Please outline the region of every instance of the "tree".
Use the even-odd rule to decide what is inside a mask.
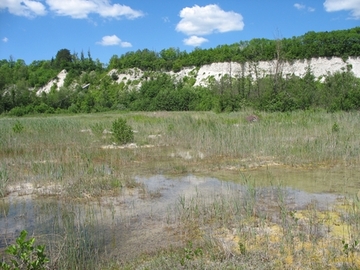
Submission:
[[[73,58],[69,50],[67,49],[62,49],[57,52],[55,60],[55,65],[60,68],[63,69],[68,69],[72,63]]]

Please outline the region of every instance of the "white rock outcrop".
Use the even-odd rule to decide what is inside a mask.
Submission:
[[[276,60],[270,61],[249,62],[242,64],[234,62],[213,63],[209,65],[205,65],[199,68],[193,67],[187,67],[178,72],[166,72],[178,81],[186,77],[195,78],[195,86],[206,86],[209,82],[209,78],[219,80],[225,75],[231,75],[232,77],[251,76],[254,80],[276,72],[276,68],[285,77],[293,74],[300,77],[304,76],[309,68],[314,76],[321,81],[326,75],[341,71],[346,71],[349,67],[356,77],[360,78],[360,57],[349,57],[345,62],[342,58],[336,57],[330,58],[314,58],[306,60],[296,60],[289,62],[285,62],[278,64]],[[141,83],[149,78],[144,77],[144,72],[137,68],[132,68],[123,72],[113,69],[107,73],[109,77],[115,72],[118,78],[113,83],[119,83],[123,82],[131,89],[140,89]],[[67,73],[66,70],[62,70],[58,75],[56,79],[51,80],[48,84],[38,90],[36,95],[41,95],[42,92],[49,93],[52,86],[55,84],[58,90],[63,86]]]
[[[47,93],[51,92],[50,91],[52,86],[55,85],[56,85],[56,89],[58,90],[64,85],[64,81],[66,77],[67,73],[67,72],[64,68],[57,76],[57,77],[50,81],[44,86],[39,89],[36,94],[39,96],[44,92]]]
[[[340,71],[347,70],[348,65],[356,77],[360,78],[360,57],[350,57],[345,63],[341,58],[335,57],[330,58],[314,58],[307,60],[297,60],[290,62],[284,62],[278,65],[278,69],[284,77],[293,74],[300,77],[304,76],[309,68],[314,76],[318,79],[320,79],[324,76]],[[206,85],[209,77],[211,76],[218,81],[223,76],[230,73],[232,77],[251,76],[254,80],[257,78],[261,78],[269,74],[275,74],[277,63],[274,59],[274,61],[263,61],[241,64],[235,62],[219,63],[214,63],[209,65],[205,65],[200,68],[197,73],[195,85]]]

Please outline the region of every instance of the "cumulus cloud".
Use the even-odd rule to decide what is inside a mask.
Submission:
[[[213,33],[218,32],[222,33],[232,31],[239,31],[243,29],[244,25],[243,18],[241,14],[230,11],[225,11],[221,9],[218,5],[213,4],[201,7],[197,5],[191,7],[187,7],[183,8],[180,12],[181,21],[176,25],[176,30],[190,36],[191,35],[208,35]]]
[[[121,41],[120,46],[125,48],[126,47],[132,47],[132,44],[128,42]]]
[[[5,43],[8,42],[8,38],[6,37],[5,37],[1,40]]]
[[[296,9],[301,10],[305,10],[305,9],[309,12],[314,12],[315,10],[316,9],[312,7],[308,7],[305,5],[297,3],[295,3],[294,6]]]
[[[59,0],[45,0],[49,6],[49,8],[57,14],[63,16],[68,16],[79,19],[87,18],[90,13],[98,14],[103,17],[109,17],[116,18],[125,17],[129,19],[137,18],[143,16],[143,13],[140,11],[134,10],[127,6],[119,4],[111,4],[109,0],[71,0],[67,1]]]
[[[41,16],[46,14],[47,13],[46,8],[42,3],[38,1],[28,0],[1,0],[0,3],[0,9],[8,9],[9,13],[19,16],[25,16],[23,17],[33,18],[37,16]]]
[[[8,9],[10,13],[20,16],[31,17],[35,17],[41,15],[45,15],[47,12],[47,7],[41,2],[45,2],[50,10],[61,16],[67,16],[78,19],[82,19],[87,18],[91,14],[96,14],[106,18],[119,18],[124,17],[128,19],[134,19],[144,15],[142,11],[134,10],[129,6],[118,4],[111,4],[111,0],[47,0],[43,1],[37,0],[0,0],[0,9]]]
[[[328,12],[345,11],[350,11],[351,17],[359,21],[360,17],[360,0],[327,0],[323,3],[325,10]]]
[[[122,41],[122,40],[115,35],[111,35],[113,36],[104,36],[101,41],[100,41],[96,43],[99,44],[103,46],[115,46],[128,47],[132,47],[132,45],[131,43]]]
[[[208,42],[208,40],[202,37],[195,36],[191,36],[191,37],[184,39],[183,41],[185,45],[194,46],[199,46],[203,43]]]

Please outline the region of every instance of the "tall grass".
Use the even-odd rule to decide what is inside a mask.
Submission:
[[[191,197],[180,196],[173,215],[177,218],[184,241],[183,247],[174,250],[162,251],[146,258],[128,264],[129,269],[274,269],[356,269],[360,268],[359,251],[359,219],[354,217],[359,215],[358,208],[353,206],[359,204],[357,199],[327,210],[318,210],[313,203],[303,210],[297,209],[289,206],[286,191],[282,186],[275,186],[265,189],[255,188],[252,181],[245,179],[243,189],[237,190],[231,185],[223,188],[212,196],[203,196],[200,192]],[[264,195],[271,197],[271,200],[260,200]]]
[[[86,204],[70,203],[66,201],[47,198],[39,201],[34,200],[17,204],[14,202],[7,208],[2,209],[2,219],[0,224],[8,223],[8,227],[2,227],[1,240],[7,236],[4,231],[9,231],[8,236],[14,237],[17,235],[11,235],[15,228],[25,229],[35,236],[38,243],[43,243],[46,247],[45,253],[50,260],[49,265],[50,269],[99,269],[104,262],[108,257],[109,247],[115,247],[124,245],[123,240],[119,231],[125,227],[116,220],[106,208],[102,208],[91,203]],[[9,237],[8,242],[13,240]]]
[[[108,225],[106,232],[101,233],[100,217],[94,209],[80,210],[81,206],[99,201],[105,196],[117,196],[126,190],[138,187],[133,177],[137,175],[198,173],[203,175],[235,173],[234,178],[238,178],[238,172],[271,165],[323,167],[338,166],[356,169],[360,162],[359,112],[329,114],[322,111],[303,111],[287,113],[258,113],[260,120],[254,123],[247,122],[245,117],[253,111],[242,111],[228,114],[217,114],[209,112],[186,112],[126,113],[120,114],[134,130],[135,148],[118,147],[110,132],[113,121],[120,116],[116,113],[68,116],[13,118],[0,118],[0,195],[5,196],[18,184],[31,184],[34,192],[41,196],[51,196],[56,200],[67,203],[48,203],[39,208],[46,218],[46,211],[52,214],[52,219],[45,222],[52,225],[45,231],[36,232],[49,247],[53,264],[59,269],[90,269],[107,265],[108,232],[113,232],[116,223]],[[351,267],[358,267],[356,242],[359,238],[358,199],[351,200],[341,214],[331,212],[321,213],[315,208],[300,213],[288,208],[281,188],[273,188],[270,192],[274,199],[274,204],[267,205],[261,204],[264,191],[249,180],[241,190],[233,190],[230,185],[221,196],[203,197],[200,192],[194,197],[180,197],[174,216],[168,219],[177,221],[179,239],[184,242],[185,248],[167,250],[146,262],[144,268],[163,269],[194,267],[202,268],[239,267],[251,268],[254,263],[258,268],[290,268],[299,265],[312,269],[324,265],[332,266],[338,264]],[[342,238],[324,233],[325,228],[333,229],[333,216],[340,217],[341,228],[349,232]],[[57,192],[43,192],[45,186],[58,186]],[[278,211],[276,216],[268,216],[268,208]],[[113,256],[115,268],[122,264]],[[321,252],[320,245],[326,245],[326,251]],[[309,261],[314,253],[316,261]],[[142,263],[135,266],[141,269]]]
[[[40,185],[51,182],[60,183],[71,192],[72,196],[80,196],[84,192],[99,195],[101,190],[111,190],[113,186],[124,186],[135,174],[172,173],[203,173],[240,170],[272,165],[301,166],[332,166],[336,165],[356,167],[360,160],[360,128],[358,124],[359,112],[345,113],[341,112],[332,114],[321,111],[303,111],[288,113],[259,113],[260,121],[255,123],[247,123],[246,118],[250,111],[218,115],[210,112],[148,113],[134,113],[122,114],[134,131],[134,141],[138,147],[133,149],[102,149],[103,146],[115,144],[110,132],[113,121],[119,117],[116,113],[109,114],[18,118],[0,118],[1,129],[0,133],[2,170],[7,172],[8,185],[14,182],[32,182]],[[19,122],[24,128],[19,132],[14,132],[13,128]],[[72,188],[83,185],[83,188]]]
[[[205,170],[233,166],[238,169],[246,168],[250,165],[265,165],[272,162],[286,165],[327,164],[340,163],[346,165],[356,165],[359,161],[360,144],[358,119],[359,112],[345,113],[305,112],[301,111],[289,113],[261,113],[259,123],[249,123],[244,119],[250,112],[242,112],[227,114],[201,113],[135,113],[123,114],[135,132],[135,142],[138,146],[145,145],[158,146],[151,149],[141,149],[117,151],[103,151],[100,146],[114,143],[110,134],[102,134],[100,129],[111,131],[111,124],[117,117],[115,113],[90,117],[74,116],[17,119],[7,118],[0,118],[2,128],[0,134],[1,147],[0,156],[8,164],[17,163],[17,169],[31,171],[34,164],[46,162],[49,173],[65,179],[67,174],[85,174],[86,169],[104,165],[116,168],[120,166],[130,168],[139,164],[146,166],[156,163],[157,167],[165,166],[164,171],[168,170],[168,156],[185,157],[180,153],[187,153],[191,160],[205,164]],[[15,133],[12,129],[17,120],[25,127],[21,132]],[[180,163],[179,159],[174,163]]]

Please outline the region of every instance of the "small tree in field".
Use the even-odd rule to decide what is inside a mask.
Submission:
[[[134,138],[134,134],[130,125],[127,124],[126,120],[122,118],[117,118],[112,124],[112,128],[113,136],[117,143],[124,144],[128,143],[133,142]]]

